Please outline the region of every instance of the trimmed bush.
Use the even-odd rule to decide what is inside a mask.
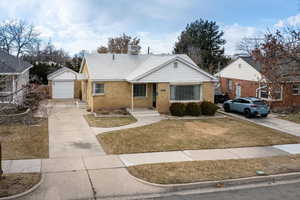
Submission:
[[[199,104],[195,103],[188,103],[186,107],[186,110],[185,114],[188,115],[195,116],[199,116],[201,113],[201,108]]]
[[[212,103],[207,101],[203,101],[205,102],[202,102],[200,106],[201,108],[202,114],[205,115],[211,116],[215,115],[216,111],[220,108],[219,107]]]
[[[180,103],[172,103],[170,107],[170,111],[173,116],[184,116],[186,108],[186,106],[184,104]]]

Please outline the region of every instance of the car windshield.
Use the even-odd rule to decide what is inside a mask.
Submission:
[[[253,104],[258,105],[266,105],[264,101],[259,100],[257,101],[253,101]]]

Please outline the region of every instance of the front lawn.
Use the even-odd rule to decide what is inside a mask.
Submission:
[[[292,114],[288,114],[284,116],[280,116],[281,119],[288,120],[293,122],[298,123],[300,124],[300,113],[290,113]]]
[[[217,181],[227,179],[232,179],[256,176],[256,171],[259,170],[263,171],[269,175],[284,173],[296,172],[300,172],[300,155],[295,155],[291,156],[283,156],[263,158],[248,159],[230,160],[201,161],[192,161],[172,163],[152,164],[133,166],[129,167],[128,170],[132,175],[149,182],[161,184],[171,184],[188,183],[206,181]]]
[[[96,117],[92,114],[87,114],[89,115],[84,115],[84,116],[88,123],[90,127],[97,127],[106,128],[122,126],[130,124],[136,122],[136,120],[135,118],[131,116],[121,117]]]
[[[207,149],[227,148],[238,147],[265,146],[279,144],[300,143],[300,137],[287,134],[265,127],[254,124],[253,123],[226,117],[225,118],[198,120],[166,120],[153,124],[141,127],[117,131],[98,135],[97,137],[108,154],[140,153],[145,152],[171,151],[178,150]]]
[[[22,193],[28,190],[37,184],[38,184],[41,178],[41,174],[39,173],[19,173],[15,174],[7,174],[3,175],[3,177],[0,181],[0,198],[3,197],[7,197],[18,194]]]
[[[49,156],[49,148],[48,125],[48,119],[43,119],[36,125],[25,125],[21,124],[5,125],[0,125],[0,135],[2,147],[2,158],[5,160],[25,159],[48,158]]]

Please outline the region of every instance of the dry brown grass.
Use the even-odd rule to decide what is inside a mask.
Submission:
[[[138,153],[145,152],[170,151],[177,150],[200,149],[208,149],[225,148],[259,146],[265,146],[279,144],[300,143],[300,138],[292,135],[287,134],[265,127],[248,122],[229,118],[221,118],[217,119],[193,120],[166,120],[153,124],[141,127],[111,132],[106,134],[101,134],[97,136],[98,140],[103,144],[105,151],[110,154]]]
[[[9,125],[0,125],[0,135],[2,146],[2,158],[5,160],[24,159],[47,158],[49,157],[49,148],[48,125],[48,120],[46,119],[41,121],[38,125],[32,126],[19,124]]]
[[[92,114],[87,114],[89,115],[84,115],[85,118],[91,127],[97,127],[106,128],[122,126],[130,124],[136,122],[136,120],[135,118],[131,116],[125,117],[96,117]]]
[[[293,156],[283,156],[264,158],[251,159],[229,160],[207,161],[193,161],[173,163],[153,164],[134,166],[128,168],[128,170],[132,175],[149,182],[161,184],[171,184],[188,183],[206,181],[214,181],[239,178],[251,177],[256,176],[256,170],[263,170],[267,175],[294,172],[300,172],[300,155],[295,155]]]
[[[300,113],[292,113],[290,114],[289,114],[285,116],[281,116],[280,118],[286,120],[293,121],[291,122],[299,123],[300,125]]]
[[[18,174],[7,174],[2,177],[4,178],[0,180],[0,198],[2,197],[6,197],[11,196],[17,194],[19,194],[28,190],[38,183],[39,182],[41,178],[41,174],[39,173],[20,173]]]

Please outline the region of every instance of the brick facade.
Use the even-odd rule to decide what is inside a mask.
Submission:
[[[259,88],[259,83],[256,81],[252,81],[236,79],[221,78],[220,80],[221,88],[221,92],[225,94],[226,93],[228,94],[230,99],[232,99],[236,98],[236,89],[237,85],[240,85],[241,89],[241,97],[251,97],[249,96],[255,97],[256,95],[256,89]],[[231,80],[232,82],[232,87],[233,88],[229,89],[228,80]]]

